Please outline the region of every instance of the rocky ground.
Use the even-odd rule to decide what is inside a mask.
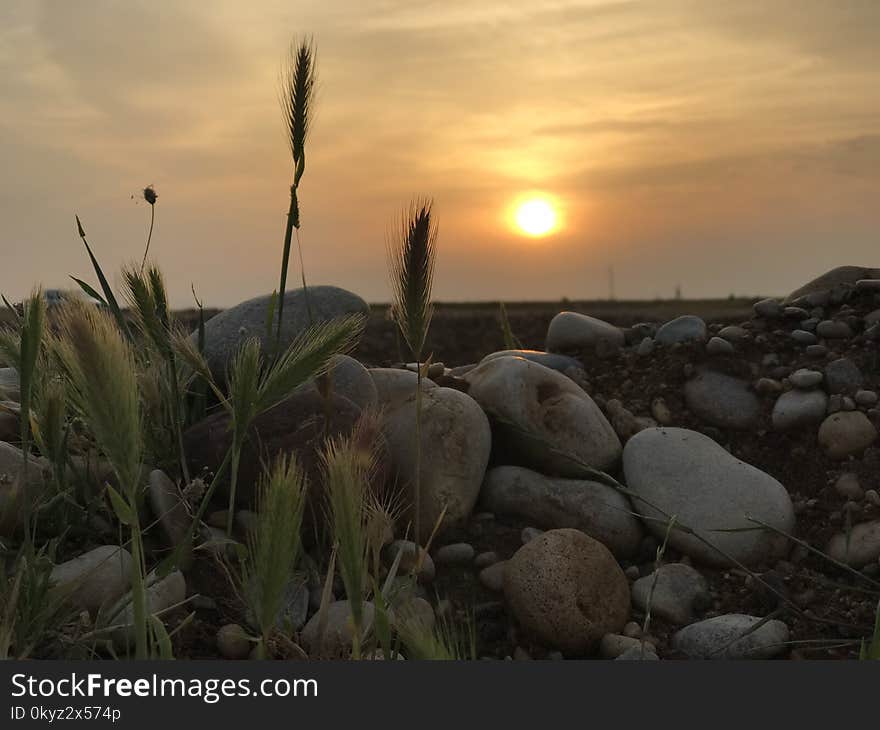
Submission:
[[[497,658],[855,658],[862,639],[871,636],[880,588],[880,408],[880,271],[843,266],[807,284],[783,300],[734,301],[701,308],[687,302],[665,303],[666,310],[586,307],[510,307],[511,328],[525,349],[505,353],[496,309],[440,309],[428,344],[435,357],[424,390],[421,538],[445,515],[420,575],[419,609],[475,628],[479,656]],[[331,407],[315,389],[304,388],[257,423],[260,445],[242,458],[243,485],[252,483],[264,451],[295,451],[315,473],[314,449],[327,433],[349,433],[364,408],[382,408],[383,484],[409,484],[414,472],[414,374],[403,367],[393,324],[376,308],[358,350],[335,364]],[[233,627],[247,622],[220,566],[205,551],[190,570],[167,577],[155,597],[154,611],[194,595],[195,618],[174,637],[181,657],[239,656],[246,648]],[[209,361],[221,368],[241,336],[263,327],[265,300],[253,300],[208,321]],[[194,473],[215,469],[228,443],[222,415],[191,426],[185,442]],[[319,572],[291,588],[287,619],[297,641],[308,653],[322,581]],[[180,496],[176,483],[158,469],[149,476],[150,505],[163,519],[158,543],[173,543],[187,514],[174,515]],[[90,535],[79,544],[80,556],[55,568],[61,583],[118,550]],[[314,288],[310,307],[322,317],[366,308],[356,296],[331,287]],[[123,593],[119,570],[93,570],[77,598],[88,611],[109,593]],[[288,302],[290,336],[302,328],[305,309],[297,291]],[[218,539],[226,517],[218,505],[202,534]],[[338,600],[330,623],[344,627],[348,605]],[[0,384],[14,400],[14,376],[0,369]],[[238,530],[247,531],[248,511],[238,512]],[[398,542],[386,549],[387,556],[411,543]]]

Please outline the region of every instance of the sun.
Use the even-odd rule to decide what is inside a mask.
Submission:
[[[514,222],[520,232],[532,237],[543,237],[553,232],[558,226],[558,215],[554,203],[546,197],[528,197],[517,204],[514,213]]]

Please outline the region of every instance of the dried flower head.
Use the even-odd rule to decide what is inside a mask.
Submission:
[[[143,189],[143,196],[144,200],[150,204],[151,206],[156,204],[157,198],[158,197],[153,186],[149,185]]]

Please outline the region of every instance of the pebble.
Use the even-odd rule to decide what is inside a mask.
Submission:
[[[445,545],[436,550],[434,557],[434,562],[438,565],[449,565],[470,564],[473,560],[475,553],[473,546],[471,544],[462,542]]]
[[[664,324],[657,331],[655,338],[658,343],[665,346],[692,341],[706,341],[707,331],[706,323],[699,317],[692,315],[683,315]]]
[[[819,444],[830,458],[840,460],[852,455],[860,454],[876,440],[878,433],[876,428],[864,413],[860,411],[842,411],[828,416],[822,423],[819,429],[818,436]]]
[[[770,418],[775,431],[788,431],[819,423],[825,416],[828,403],[828,397],[822,390],[791,390],[780,395],[775,404]]]
[[[856,404],[863,407],[872,407],[878,403],[878,394],[872,390],[858,390],[855,394],[854,399]]]
[[[538,528],[532,527],[524,527],[522,531],[520,536],[522,545],[526,544],[542,534],[545,531]]]
[[[746,430],[754,426],[760,416],[761,408],[759,400],[746,381],[725,374],[710,370],[705,370],[684,384],[684,395],[688,408],[704,422],[714,426],[739,430]]]
[[[850,327],[846,322],[838,321],[825,320],[817,324],[816,332],[819,337],[826,339],[847,339],[852,337],[853,333]]]
[[[778,318],[782,317],[784,313],[784,306],[776,300],[771,298],[767,298],[757,302],[753,306],[754,311],[759,317],[770,318]]]
[[[653,338],[649,337],[644,337],[636,348],[636,355],[643,357],[650,355],[653,352],[655,343]]]
[[[474,559],[474,567],[479,570],[489,566],[498,562],[500,558],[496,552],[492,551],[486,551],[478,554]]]
[[[711,355],[726,355],[733,354],[735,351],[733,344],[729,341],[720,337],[712,337],[708,342],[706,346],[707,353]]]
[[[838,561],[857,568],[876,561],[880,555],[880,520],[860,523],[852,527],[849,532],[843,532],[833,536],[827,545],[825,551],[828,555]]]
[[[654,661],[659,660],[659,656],[654,651],[649,648],[651,645],[647,643],[643,644],[639,641],[639,645],[631,647],[615,658],[615,661],[624,661],[643,660]]]
[[[624,346],[624,334],[621,329],[602,320],[586,315],[574,312],[566,311],[558,314],[551,320],[546,337],[546,347],[549,352],[560,352],[590,349],[595,349],[600,342],[608,343],[618,348]]]
[[[787,651],[785,644],[789,639],[789,630],[786,624],[781,621],[773,619],[765,622],[756,629],[752,628],[764,619],[758,617],[741,614],[726,614],[688,625],[674,634],[671,641],[674,648],[692,658],[709,659],[767,659]],[[745,633],[752,629],[751,633]]]
[[[130,586],[132,556],[126,549],[110,545],[105,545],[93,549],[75,558],[54,567],[50,574],[50,582],[58,589],[66,592],[66,599],[79,608],[95,615],[102,606],[110,606],[123,596]]]
[[[793,340],[800,344],[807,345],[813,345],[817,343],[817,339],[816,335],[808,331],[800,329],[795,329],[790,335]]]
[[[224,658],[232,660],[242,660],[247,658],[252,648],[253,644],[245,630],[239,624],[226,624],[220,628],[217,634],[216,641],[218,650]]]
[[[433,559],[423,548],[418,547],[414,542],[400,539],[394,541],[383,549],[382,553],[384,561],[390,566],[396,558],[398,553],[402,553],[398,568],[398,575],[402,576],[412,573],[416,568],[420,556],[421,562],[418,574],[418,582],[423,584],[432,582],[436,574],[436,570]]]
[[[840,358],[828,363],[825,369],[825,380],[828,391],[833,394],[853,394],[862,387],[864,379],[859,367],[851,360],[847,358]]]
[[[839,476],[835,482],[834,487],[835,491],[843,498],[853,500],[861,500],[865,494],[860,484],[858,476],[854,473],[850,472],[845,472]]]
[[[338,658],[347,657],[351,650],[354,628],[351,607],[348,601],[335,601],[327,605],[326,612],[326,626],[322,645],[320,649],[323,656]],[[319,630],[321,619],[321,612],[317,611],[307,622],[301,634],[301,639],[304,647],[313,655],[317,655],[319,648]],[[369,633],[373,624],[375,608],[371,602],[365,601],[362,605],[362,629],[364,633]]]
[[[634,638],[619,634],[607,634],[600,639],[599,652],[602,657],[608,659],[615,659],[630,650],[637,649],[644,646],[646,650],[651,653],[656,654],[656,648],[653,644]]]
[[[487,567],[480,571],[479,576],[480,583],[490,591],[499,592],[503,591],[504,583],[504,572],[507,561],[500,561]]]
[[[670,563],[661,566],[658,570],[636,581],[632,587],[632,598],[634,605],[644,612],[647,612],[649,596],[651,614],[676,625],[686,625],[693,621],[697,612],[708,606],[710,601],[709,587],[706,579],[695,568],[679,563]]]
[[[810,390],[816,388],[822,383],[824,377],[822,372],[802,368],[796,371],[789,376],[789,380],[794,387],[803,390]]]

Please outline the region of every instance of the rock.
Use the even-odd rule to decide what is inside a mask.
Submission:
[[[430,603],[421,597],[413,596],[401,605],[395,605],[393,621],[395,627],[399,633],[424,635],[433,628],[436,619],[434,611]]]
[[[655,342],[653,338],[649,337],[646,337],[641,340],[636,350],[637,355],[642,357],[650,355],[653,351]]]
[[[794,387],[803,390],[811,390],[819,386],[822,382],[824,377],[822,373],[817,371],[802,368],[797,370],[789,376],[789,380]]]
[[[731,343],[743,342],[749,338],[749,331],[742,327],[735,325],[729,325],[722,328],[718,333],[718,337]]]
[[[833,536],[826,547],[825,552],[831,557],[838,561],[854,567],[859,568],[876,561],[880,555],[880,520],[860,523],[852,527],[848,534],[844,532]]]
[[[811,332],[801,329],[797,329],[791,332],[790,337],[798,343],[804,345],[811,346],[817,343],[817,336]]]
[[[541,365],[518,358],[500,358],[482,364],[466,376],[472,396],[493,420],[495,440],[500,449],[508,451],[518,462],[545,472],[569,477],[584,474],[583,468],[575,461],[562,455],[568,455],[596,469],[607,470],[618,461],[621,450],[620,442],[612,427],[590,396],[564,376]]]
[[[657,571],[635,581],[632,587],[632,601],[643,612],[647,611],[649,595],[651,614],[676,625],[686,625],[693,621],[697,612],[709,604],[710,598],[708,582],[699,572],[690,566],[682,563],[669,563],[661,566]]]
[[[719,337],[713,337],[707,342],[706,349],[707,353],[711,355],[726,355],[733,354],[735,351],[733,344],[726,340]]]
[[[417,549],[415,542],[400,539],[394,541],[383,549],[383,557],[386,565],[391,566],[398,553],[402,553],[397,572],[398,576],[409,575],[418,567],[418,582],[424,584],[433,581],[436,571],[433,559],[423,548]],[[419,555],[421,556],[421,561],[419,566]]]
[[[17,369],[10,367],[0,367],[0,400],[9,400],[17,402],[20,401],[20,384]]]
[[[595,349],[599,342],[604,342],[618,348],[624,346],[624,334],[622,330],[615,326],[596,318],[574,312],[565,311],[558,314],[553,318],[549,326],[546,341],[547,351],[558,352]]]
[[[844,459],[851,455],[860,454],[877,439],[877,429],[862,411],[842,411],[828,416],[822,423],[819,429],[818,436],[819,444],[831,459]]]
[[[825,339],[847,339],[853,336],[853,333],[847,322],[825,320],[817,324],[815,329],[818,336]]]
[[[132,556],[126,549],[111,545],[105,545],[93,549],[73,559],[55,566],[50,573],[50,582],[56,589],[64,592],[68,601],[80,609],[85,610],[94,616],[103,605],[113,605],[130,587]]]
[[[146,611],[148,615],[157,614],[161,621],[163,613],[184,601],[186,597],[186,581],[181,571],[175,570],[163,578],[157,580],[155,574],[148,575],[146,581]],[[121,611],[111,619],[111,623],[116,627],[113,633],[113,642],[119,650],[133,649],[135,640],[134,611],[131,600],[127,600]]]
[[[629,587],[622,571],[607,548],[578,530],[563,529],[548,531],[521,547],[508,562],[504,574],[504,593],[511,610],[522,628],[548,646],[559,649],[568,655],[582,655],[591,651],[605,634],[619,632],[627,621],[630,607]]]
[[[259,338],[265,355],[271,345],[266,327],[268,306],[273,296],[266,295],[251,299],[219,313],[205,323],[205,356],[213,372],[222,379],[231,358],[247,338]],[[366,316],[369,312],[369,306],[357,295],[335,286],[309,286],[306,294],[302,288],[286,291],[280,342],[281,348],[286,348],[299,336],[307,330],[311,322],[319,323],[350,314],[358,313]],[[274,320],[277,324],[277,307]],[[273,343],[275,330],[273,326]]]
[[[481,584],[490,591],[499,592],[503,592],[503,580],[504,572],[507,561],[500,561],[481,570],[479,574],[479,579]]]
[[[789,630],[784,622],[777,620],[770,620],[755,628],[764,619],[742,614],[726,614],[698,622],[685,627],[673,635],[671,644],[674,648],[692,658],[707,659],[767,659],[786,651],[785,643],[789,640]]]
[[[478,554],[474,559],[474,567],[479,570],[499,562],[499,557],[495,551],[486,551]]]
[[[659,656],[651,649],[651,645],[640,642],[638,646],[631,647],[615,658],[615,661],[638,660],[648,660],[650,661],[659,660]]]
[[[847,358],[840,358],[828,363],[825,369],[825,379],[828,391],[833,394],[854,394],[862,385],[864,381],[863,375],[857,365],[851,360]]]
[[[685,383],[684,390],[685,400],[689,409],[705,423],[722,428],[745,430],[753,427],[760,416],[761,408],[759,400],[746,381],[710,370],[706,370]]]
[[[423,374],[432,380],[443,376],[446,371],[445,363],[439,362],[431,362],[428,366],[425,372],[424,367],[425,363],[421,363]],[[415,373],[419,373],[420,363],[416,362],[409,363],[405,363],[403,367],[407,370]]]
[[[579,384],[584,382],[583,366],[576,358],[565,355],[554,353],[531,350],[504,350],[486,355],[480,363],[503,357],[519,357],[537,363],[566,375]]]
[[[860,406],[869,408],[877,404],[878,400],[878,395],[875,391],[869,390],[859,390],[855,393],[854,400]]]
[[[421,431],[420,541],[426,540],[445,508],[443,530],[463,524],[469,516],[477,499],[490,455],[492,435],[487,417],[476,402],[464,393],[445,387],[427,388],[423,393]],[[409,398],[387,411],[382,427],[390,452],[392,474],[396,476],[402,489],[408,490],[407,504],[414,504],[412,492],[415,484],[416,454],[416,413],[414,391]],[[554,373],[566,383],[570,383],[566,377]]]
[[[358,360],[346,355],[336,355],[331,362],[331,367],[324,381],[324,385],[329,382],[329,386],[332,392],[346,398],[357,405],[362,410],[374,407],[378,404],[378,394],[376,386],[368,370]],[[313,379],[301,386],[300,390],[317,389],[322,387]]]
[[[148,483],[148,490],[150,502],[153,512],[160,524],[169,546],[176,547],[187,538],[192,519],[176,485],[162,470],[157,469],[150,472]]]
[[[778,381],[770,378],[760,378],[754,385],[755,392],[761,395],[775,395],[779,393],[783,390],[782,384]]]
[[[634,414],[624,407],[620,400],[616,399],[609,399],[605,405],[605,413],[619,439],[624,442],[637,432],[646,428],[658,425],[652,419],[644,418],[637,418]]]
[[[217,634],[216,641],[218,650],[224,658],[232,660],[239,660],[246,659],[250,653],[253,644],[244,629],[239,624],[226,624],[220,628]]]
[[[599,646],[599,652],[602,657],[608,659],[615,659],[628,651],[637,650],[644,646],[646,651],[655,654],[656,652],[654,645],[648,642],[644,642],[639,639],[617,634],[606,634],[601,640]]]
[[[349,601],[335,601],[328,604],[326,610],[326,626],[322,642],[319,635],[321,612],[315,613],[306,624],[301,634],[302,644],[312,657],[347,658],[351,650],[353,634],[353,619]],[[369,634],[372,628],[375,611],[374,605],[368,601],[362,603],[362,634]]]
[[[696,340],[705,342],[707,335],[707,328],[705,322],[699,317],[692,315],[683,315],[668,322],[661,326],[656,333],[655,340],[660,344],[666,346]]]
[[[880,278],[880,269],[874,269],[852,266],[841,266],[833,269],[805,284],[791,293],[786,299],[784,303],[790,303],[813,294],[829,294],[837,289],[850,287],[854,288],[860,279]]]
[[[525,544],[529,542],[542,534],[545,531],[538,528],[532,527],[524,527],[521,532],[520,537],[521,543]]]
[[[664,399],[661,397],[657,397],[652,400],[651,407],[651,412],[654,419],[662,426],[667,426],[672,424],[673,420],[672,414]]]
[[[627,557],[635,554],[642,539],[642,531],[639,520],[631,514],[632,506],[627,497],[611,487],[594,481],[547,477],[534,471],[514,466],[498,466],[487,473],[480,499],[487,508],[501,515],[513,516],[544,529],[571,528],[581,530],[602,543],[618,557]]]
[[[835,483],[834,488],[837,493],[842,497],[846,499],[859,501],[864,497],[864,493],[857,475],[851,472],[845,472],[839,476]]]
[[[471,563],[474,559],[475,551],[472,545],[468,543],[453,543],[438,548],[434,556],[434,562],[438,565],[466,565]]]
[[[771,476],[735,458],[706,435],[680,428],[658,428],[644,430],[631,439],[624,450],[623,465],[627,486],[648,501],[632,498],[637,512],[649,518],[647,527],[658,539],[665,539],[667,515],[675,515],[679,523],[693,529],[736,561],[751,565],[781,557],[787,549],[787,540],[771,531],[718,532],[722,530],[757,527],[746,519],[748,515],[784,532],[792,533],[795,523],[793,506],[787,490]],[[672,546],[695,559],[714,565],[729,565],[729,559],[694,536],[672,529],[668,540]]]
[[[387,408],[394,408],[407,401],[414,395],[417,385],[418,377],[416,373],[404,369],[394,368],[373,368],[368,370],[376,389],[379,404]],[[422,389],[427,390],[437,387],[435,382],[427,378],[422,378]]]
[[[773,409],[771,418],[774,431],[788,431],[821,422],[825,416],[828,400],[827,394],[820,390],[807,391],[799,390],[792,390],[782,394],[777,400]]]
[[[784,308],[783,305],[776,300],[771,298],[767,298],[755,303],[753,306],[754,311],[759,317],[770,318],[778,318],[782,317]]]
[[[302,576],[293,575],[289,581],[285,589],[281,611],[276,622],[277,629],[285,632],[298,631],[302,628],[306,621],[310,602],[310,594],[307,583]]]
[[[308,477],[311,503],[319,510],[323,498],[320,453],[326,437],[343,437],[351,434],[361,414],[360,408],[347,399],[335,394],[328,400],[315,391],[300,391],[256,418],[249,432],[241,456],[236,499],[242,506],[252,502],[265,465],[281,454],[294,454]],[[203,469],[213,473],[222,462],[232,442],[229,415],[225,412],[219,412],[193,425],[184,434],[185,449],[192,474],[197,476]],[[224,479],[223,486],[228,485],[228,479]],[[306,508],[307,515],[313,510]]]
[[[33,504],[40,496],[51,477],[51,464],[45,459],[32,456],[28,458],[28,467],[25,475],[24,462],[24,454],[22,450],[4,441],[0,441],[0,537],[11,537],[20,526],[22,502],[26,494]]]

